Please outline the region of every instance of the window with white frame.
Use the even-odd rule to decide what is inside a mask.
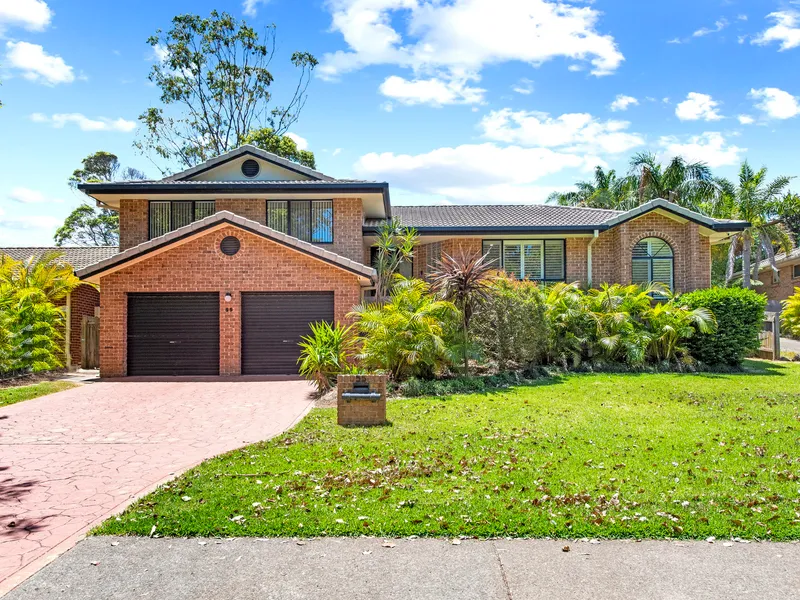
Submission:
[[[547,282],[565,281],[565,239],[534,239],[532,240],[483,240],[483,252],[487,257],[488,262],[499,269],[503,269],[510,275],[518,279],[526,279]]]
[[[661,283],[667,286],[670,290],[674,290],[674,255],[671,246],[662,239],[653,237],[643,239],[636,244],[633,250],[632,263],[632,284],[645,285],[652,283]]]

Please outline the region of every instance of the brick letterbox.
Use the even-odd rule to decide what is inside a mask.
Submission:
[[[386,397],[387,375],[338,375],[337,380],[337,409],[339,425],[352,425],[365,426],[386,424]]]

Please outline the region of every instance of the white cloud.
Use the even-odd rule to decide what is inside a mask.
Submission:
[[[717,33],[721,31],[729,25],[728,19],[722,18],[716,21],[713,28],[704,27],[695,31],[693,34],[693,37],[702,37],[710,34]]]
[[[285,135],[294,141],[299,151],[300,150],[308,150],[308,140],[294,133],[290,132]]]
[[[349,49],[323,55],[318,72],[320,76],[329,79],[371,65],[390,64],[412,69],[417,77],[440,77],[443,71],[449,80],[458,80],[469,74],[478,75],[484,66],[512,61],[521,61],[536,66],[555,58],[565,58],[590,63],[594,75],[606,75],[615,71],[624,59],[612,36],[599,33],[597,29],[600,13],[590,6],[575,6],[543,0],[453,0],[447,3],[436,0],[330,0],[333,30],[342,34]]]
[[[466,104],[483,103],[486,89],[468,86],[466,78],[445,80],[438,78],[408,80],[398,76],[390,76],[381,84],[379,91],[385,96],[406,105],[426,104],[434,106],[440,106],[454,104]]]
[[[713,168],[738,164],[747,149],[728,144],[723,135],[718,132],[706,132],[700,135],[692,136],[682,143],[676,136],[662,136],[659,141],[659,145],[663,150],[662,154],[669,157],[680,156],[691,162],[703,162]]]
[[[33,230],[54,230],[63,223],[63,219],[47,215],[29,215],[17,217],[6,217],[3,211],[0,209],[0,228],[11,230],[22,230],[26,231]]]
[[[47,197],[42,193],[36,190],[22,187],[14,187],[8,195],[8,199],[12,201],[26,204],[41,203],[47,203],[51,202],[62,203],[61,199]]]
[[[719,103],[713,100],[710,95],[694,92],[690,92],[685,100],[676,106],[675,114],[681,120],[696,120],[715,121],[723,118],[718,111]]]
[[[253,17],[257,16],[257,8],[259,4],[267,4],[270,0],[244,0],[242,4],[242,11],[245,16]]]
[[[793,10],[782,11],[774,12],[767,15],[768,19],[772,20],[775,24],[754,37],[751,41],[752,44],[765,45],[775,42],[779,42],[781,51],[792,49],[800,46],[800,13]]]
[[[513,87],[512,85],[512,90],[517,93],[523,95],[530,95],[534,90],[534,82],[527,78],[521,78]]]
[[[627,110],[629,106],[634,106],[639,104],[639,101],[635,97],[619,94],[611,104],[609,108],[613,111],[623,111]]]
[[[737,118],[740,124],[744,125],[748,125],[752,124],[756,121],[755,120],[752,116],[744,114],[740,114]]]
[[[800,112],[800,103],[798,98],[787,92],[778,88],[764,88],[760,89],[750,89],[749,97],[758,101],[755,106],[772,118],[779,119],[788,119],[797,116]]]
[[[333,150],[332,155],[332,156],[336,156],[340,154],[341,153],[343,149],[341,148],[337,148]]]
[[[640,135],[626,131],[630,125],[628,121],[611,120],[601,121],[586,113],[567,113],[553,119],[548,113],[521,111],[516,111],[506,108],[491,112],[483,118],[480,124],[484,137],[491,140],[523,145],[531,147],[560,148],[568,152],[582,152],[618,154],[644,144],[644,140]]]
[[[51,10],[43,0],[7,0],[0,3],[0,34],[6,28],[12,26],[18,26],[31,31],[42,31],[49,25],[53,14]]]
[[[8,66],[22,71],[24,77],[32,81],[43,83],[47,85],[55,85],[61,83],[71,83],[75,78],[72,67],[67,65],[61,57],[47,54],[42,46],[25,42],[18,42],[8,41],[6,45],[7,51],[6,58]]]
[[[543,200],[555,188],[534,185],[537,180],[568,168],[575,168],[588,171],[598,164],[605,164],[600,158],[556,151],[546,148],[525,148],[518,146],[501,147],[493,143],[484,143],[441,148],[418,155],[386,153],[372,153],[362,156],[353,167],[356,176],[380,180],[388,180],[399,189],[425,194],[437,194],[456,201],[491,202],[526,202]]]
[[[68,123],[75,123],[83,131],[105,131],[130,132],[136,128],[136,123],[122,118],[112,119],[104,117],[99,117],[91,119],[80,113],[67,113],[53,114],[51,117],[41,113],[34,113],[29,116],[31,120],[38,123],[49,123],[55,128],[62,128]]]

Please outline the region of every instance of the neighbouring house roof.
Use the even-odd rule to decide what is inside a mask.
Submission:
[[[540,204],[518,205],[452,205],[430,206],[393,206],[393,214],[403,225],[415,228],[422,234],[484,233],[586,232],[605,230],[655,210],[663,210],[697,223],[714,231],[740,231],[750,225],[744,222],[714,219],[705,216],[662,199],[655,199],[629,211],[622,211]],[[366,219],[365,231],[372,232],[383,223],[385,219]]]
[[[249,144],[245,144],[235,149],[208,160],[198,165],[166,177],[161,181],[181,181],[197,175],[243,156],[253,156],[288,170],[310,177],[315,180],[328,181],[335,181],[334,178],[315,170]]]
[[[31,257],[37,259],[46,253],[51,252],[62,252],[64,261],[77,270],[114,256],[119,253],[119,248],[115,246],[77,247],[53,247],[18,247],[0,248],[0,255],[7,255],[16,260],[26,260]]]
[[[787,253],[785,252],[775,255],[775,263],[778,265],[800,261],[800,246]],[[763,270],[771,266],[771,262],[767,259],[761,261],[759,265],[759,271]]]
[[[261,236],[359,276],[374,281],[378,273],[372,268],[310,243],[280,232],[259,223],[234,214],[228,211],[221,211],[210,216],[152,239],[76,271],[76,275],[83,279],[94,277],[104,272],[120,268],[130,261],[222,224],[229,224],[254,234]]]

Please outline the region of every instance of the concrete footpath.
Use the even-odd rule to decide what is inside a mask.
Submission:
[[[97,537],[86,539],[8,594],[6,600],[53,598],[84,600],[150,598],[203,600],[298,599],[357,600],[378,598],[382,600],[549,599],[697,599],[752,598],[761,600],[800,598],[800,544],[664,541],[618,541],[588,542],[533,540],[460,541],[421,539],[329,538],[304,541],[273,539],[158,539]]]

